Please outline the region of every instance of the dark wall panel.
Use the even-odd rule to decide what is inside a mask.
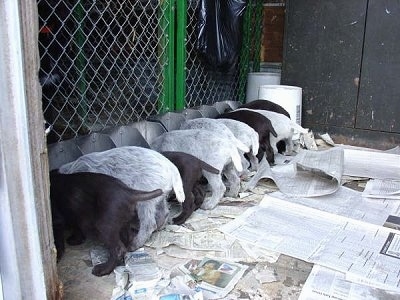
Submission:
[[[400,133],[400,2],[397,0],[389,0],[385,1],[375,0],[370,0],[368,10],[365,34],[365,45],[363,55],[362,69],[360,85],[360,91],[357,110],[356,128],[358,128]]]
[[[282,84],[300,86],[303,90],[303,124],[312,128],[313,124],[342,126],[347,127],[354,127],[357,103],[358,85],[360,70],[367,0],[326,0],[322,1],[302,0],[287,0],[286,10],[285,39],[282,75]]]

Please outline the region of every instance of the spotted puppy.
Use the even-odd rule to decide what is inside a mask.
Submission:
[[[240,188],[240,179],[236,173],[242,171],[241,159],[236,145],[229,139],[220,134],[211,131],[199,129],[189,129],[185,130],[175,130],[165,133],[154,139],[152,143],[150,144],[151,148],[161,152],[166,151],[181,151],[192,155],[212,166],[219,171],[218,175],[205,170],[201,171],[211,187],[211,196],[207,196],[201,206],[204,209],[213,209],[224,195],[226,188],[222,180],[221,173],[227,178],[230,189],[228,195],[236,196]]]
[[[256,156],[259,150],[259,135],[255,130],[245,123],[236,120],[230,119],[217,119],[217,121],[222,123],[229,128],[236,138],[241,141],[244,145],[248,146],[250,150],[247,154],[250,162],[250,166],[251,166],[250,170],[255,171],[258,169],[258,160]],[[239,151],[241,155],[242,160],[243,170],[248,169],[248,162],[244,155],[244,151]]]
[[[295,132],[302,134],[308,133],[308,130],[302,127],[293,121],[289,118],[282,114],[270,111],[265,110],[249,110],[257,113],[258,113],[269,119],[271,123],[277,134],[277,136],[270,136],[270,143],[275,155],[278,152],[277,143],[281,141],[284,141],[286,145],[286,150],[284,154],[291,155],[293,151],[293,142],[292,138]],[[241,110],[248,110],[250,109],[238,109]]]
[[[259,137],[259,150],[257,155],[259,162],[265,153],[268,163],[274,163],[274,152],[271,146],[270,141],[270,136],[272,135],[276,137],[277,135],[273,126],[270,120],[259,113],[248,110],[237,110],[229,112],[218,115],[216,119],[230,119],[239,121],[244,123],[248,125],[252,128],[258,133]]]
[[[164,156],[156,151],[146,148],[131,146],[125,146],[111,149],[106,151],[89,153],[80,157],[75,161],[64,165],[60,167],[60,173],[64,173],[69,174],[79,172],[89,172],[100,173],[112,176],[119,179],[129,187],[133,189],[148,191],[159,189],[163,191],[162,195],[150,200],[137,203],[137,213],[139,221],[139,226],[132,224],[135,234],[130,240],[128,250],[133,251],[143,246],[146,241],[154,231],[163,227],[168,220],[169,212],[167,201],[169,195],[173,190],[179,202],[183,202],[185,198],[181,176],[176,166]]]
[[[237,139],[230,129],[224,124],[214,119],[208,118],[197,118],[195,119],[187,120],[181,124],[180,129],[201,129],[213,131],[216,134],[221,134],[225,138],[229,140],[240,150],[246,153],[250,151],[249,146],[245,145],[241,140]]]

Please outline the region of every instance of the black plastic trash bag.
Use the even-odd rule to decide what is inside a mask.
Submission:
[[[200,0],[200,4],[198,16],[198,51],[200,55],[211,68],[220,71],[229,71],[235,64],[238,58],[241,44],[242,26],[242,19],[246,6],[246,0]]]

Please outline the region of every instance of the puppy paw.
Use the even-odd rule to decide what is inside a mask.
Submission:
[[[201,206],[202,209],[206,210],[210,210],[214,208],[218,203],[218,199],[217,201],[213,199],[209,198],[205,198],[203,204]]]
[[[115,267],[114,265],[110,265],[107,261],[106,263],[104,263],[94,266],[92,270],[92,274],[96,276],[102,276],[110,274],[114,269]]]

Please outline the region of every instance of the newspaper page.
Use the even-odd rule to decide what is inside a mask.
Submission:
[[[322,300],[326,299],[351,300],[357,299],[380,300],[394,299],[400,295],[398,295],[388,291],[356,283],[346,280],[345,274],[328,268],[317,265],[314,265],[312,270],[303,287],[298,300]]]
[[[400,180],[400,155],[396,154],[356,149],[350,149],[344,148],[344,167],[343,174],[346,175],[380,179],[394,179]]]
[[[314,197],[333,193],[339,188],[343,171],[343,164],[344,158],[343,153],[343,149],[339,148],[330,148],[332,149],[321,151],[316,151],[304,150],[299,153],[287,164],[280,164],[270,168],[269,164],[264,159],[261,163],[258,171],[248,183],[245,189],[252,189],[256,186],[257,182],[263,178],[270,178],[275,182],[281,192],[293,196]]]
[[[376,179],[372,179],[367,182],[365,189],[362,193],[363,197],[374,198],[378,198],[393,199],[400,200],[400,180]]]
[[[245,265],[215,258],[204,257],[201,261],[195,260],[191,260],[180,267],[181,271],[191,276],[201,289],[202,289],[205,299],[219,299],[224,297],[231,291],[242,276],[248,267]]]
[[[146,241],[145,245],[149,247],[156,248],[161,248],[166,247],[173,244],[185,249],[211,251],[209,250],[218,251],[224,251],[224,249],[230,248],[234,241],[232,238],[226,237],[220,232],[216,230],[205,231],[199,232],[177,232],[165,230],[159,231],[153,233],[151,237]]]
[[[364,198],[360,192],[341,186],[336,193],[323,196],[309,198],[303,197],[293,197],[286,195],[281,192],[277,191],[264,196],[265,199],[272,197],[323,211],[372,224],[380,225],[384,225],[389,219],[393,220],[400,217],[400,200],[372,199]]]
[[[313,263],[319,264],[353,276],[364,279],[364,284],[393,291],[400,292],[400,231],[359,221],[289,202],[270,197],[262,201],[259,207],[251,207],[241,216],[221,227],[221,231],[231,236],[270,250],[275,251]]]

